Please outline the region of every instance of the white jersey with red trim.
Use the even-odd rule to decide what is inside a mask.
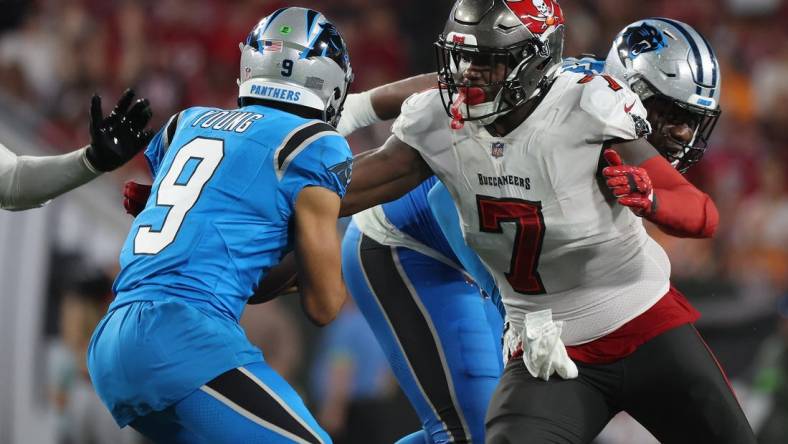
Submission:
[[[415,95],[407,100],[392,130],[396,136],[419,152],[434,172],[448,188],[459,208],[465,238],[493,273],[502,295],[508,321],[521,326],[527,312],[551,308],[554,319],[565,321],[562,338],[566,345],[582,344],[606,335],[650,308],[669,288],[670,263],[663,249],[646,233],[641,220],[626,207],[619,205],[607,189],[599,173],[601,155],[605,141],[638,139],[649,130],[644,106],[632,91],[610,77],[565,72],[558,75],[550,90],[529,118],[505,137],[493,137],[480,125],[468,121],[460,130],[452,130],[437,89]]]

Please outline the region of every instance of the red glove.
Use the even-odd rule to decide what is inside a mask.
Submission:
[[[603,168],[602,173],[607,179],[605,184],[610,188],[620,204],[628,207],[637,215],[641,217],[648,216],[656,211],[656,202],[650,177],[645,169],[629,165],[624,165],[619,155],[615,150],[608,148],[603,153],[604,157],[610,166]]]
[[[145,207],[146,203],[151,192],[151,185],[140,184],[133,181],[129,181],[125,183],[123,192],[124,200],[123,204],[127,214],[129,214],[136,217]]]

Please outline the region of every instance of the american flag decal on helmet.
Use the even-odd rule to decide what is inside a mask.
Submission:
[[[282,52],[283,48],[283,40],[263,40],[261,47],[263,53],[269,53]]]

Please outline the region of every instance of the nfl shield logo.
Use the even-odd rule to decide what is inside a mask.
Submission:
[[[498,158],[502,157],[504,152],[505,144],[501,142],[493,142],[491,145],[491,153],[492,157],[497,158]]]

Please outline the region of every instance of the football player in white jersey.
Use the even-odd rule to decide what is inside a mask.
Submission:
[[[111,114],[105,118],[102,114],[100,97],[94,96],[91,101],[90,118],[90,128],[91,142],[87,147],[62,155],[44,156],[18,156],[0,143],[0,208],[11,210],[23,210],[41,206],[49,200],[86,183],[103,173],[120,167],[145,147],[152,136],[152,131],[144,129],[152,115],[147,99],[139,99],[132,105],[135,93],[131,90],[127,90],[120,99]]]
[[[434,173],[444,182],[457,205],[465,238],[495,277],[506,307],[508,328],[504,343],[509,360],[487,415],[487,442],[590,442],[614,414],[625,409],[663,442],[754,442],[753,434],[720,368],[692,325],[699,315],[669,283],[670,265],[664,251],[646,234],[639,216],[683,236],[708,236],[714,232],[716,211],[710,198],[687,182],[644,138],[651,129],[639,97],[615,77],[559,70],[565,21],[558,3],[548,0],[539,8],[530,2],[494,0],[462,1],[455,5],[437,47],[442,88],[415,95],[406,102],[393,129],[394,135],[380,148],[357,156],[350,191],[343,201],[344,215],[400,196]],[[668,38],[691,35],[691,53],[670,62],[677,72],[692,76],[698,87],[693,104],[703,107],[713,98],[720,77],[715,57],[703,39],[679,24],[669,23]]]

